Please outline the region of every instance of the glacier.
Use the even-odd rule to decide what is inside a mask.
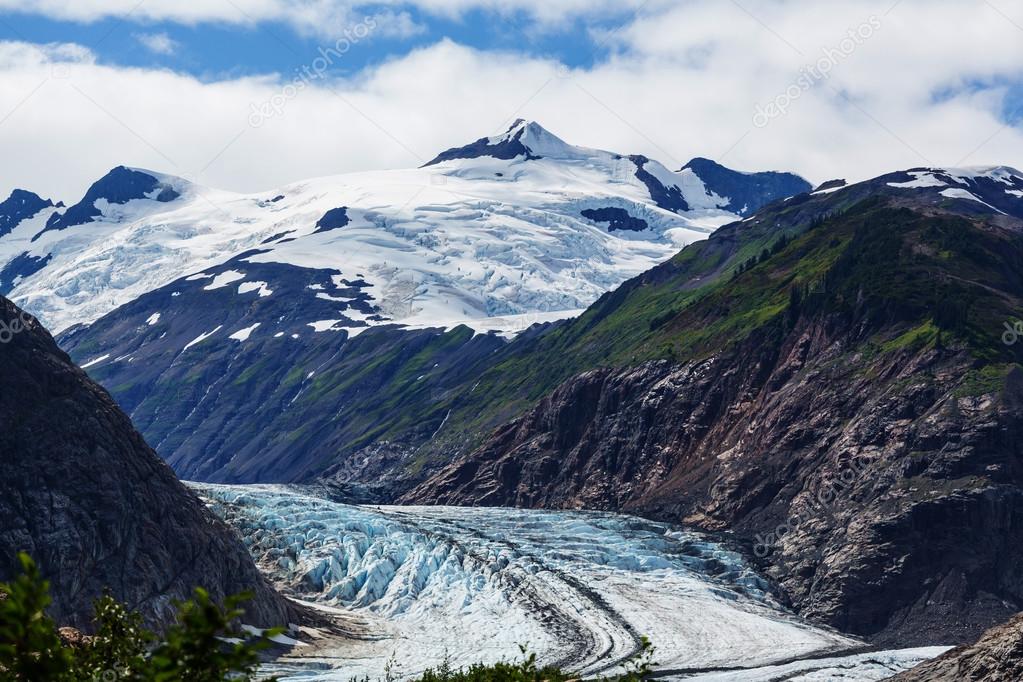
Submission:
[[[781,670],[797,675],[790,679],[878,679],[940,653],[943,649],[866,653],[861,641],[806,622],[789,612],[774,598],[767,582],[728,543],[669,524],[606,512],[437,507],[357,506],[333,500],[327,488],[268,485],[230,486],[192,483],[192,488],[242,535],[264,573],[290,597],[335,619],[344,638],[311,631],[305,642],[266,669],[286,680],[349,680],[354,677],[382,678],[386,669],[404,680],[446,661],[455,667],[519,658],[521,643],[537,654],[541,663],[558,665],[586,677],[613,674],[638,651],[643,635],[651,639],[660,676],[676,679],[770,680]],[[842,677],[813,677],[822,670],[841,671]]]

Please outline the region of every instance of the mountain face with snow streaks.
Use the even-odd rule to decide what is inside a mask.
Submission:
[[[60,341],[93,376],[108,385],[151,442],[182,476],[213,481],[301,481],[345,460],[339,454],[380,440],[401,429],[379,428],[403,410],[424,433],[444,420],[423,396],[441,396],[510,336],[578,313],[604,293],[739,217],[691,171],[676,173],[654,160],[570,145],[535,123],[518,121],[504,134],[444,153],[424,168],[356,174],[311,180],[251,196],[222,192],[150,171],[117,167],[69,209],[47,207],[0,239],[0,262],[6,259],[12,296],[63,330]],[[264,415],[256,422],[240,418],[239,413]]]

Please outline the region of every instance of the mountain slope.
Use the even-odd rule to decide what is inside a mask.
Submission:
[[[447,420],[452,442],[482,443],[403,498],[415,502],[618,509],[739,533],[803,614],[849,632],[906,645],[941,638],[964,642],[1023,606],[1023,594],[1012,574],[1023,546],[1023,378],[1021,346],[1001,339],[1023,310],[1023,212],[1019,174],[1007,168],[960,171],[920,169],[784,202],[725,229],[603,298],[578,319],[511,349],[476,381],[476,400]],[[443,435],[419,450],[427,470],[444,464]],[[475,437],[514,406],[535,406],[478,442]]]
[[[91,314],[131,291],[137,296],[87,325],[73,326],[60,335],[61,345],[113,393],[151,443],[186,478],[222,482],[286,482],[313,478],[361,447],[381,445],[409,432],[425,440],[445,422],[444,395],[460,386],[503,345],[502,339],[472,331],[511,336],[530,326],[572,316],[609,289],[677,252],[677,244],[704,238],[716,225],[735,220],[692,171],[674,174],[655,161],[569,145],[535,123],[517,122],[506,134],[446,153],[424,169],[363,174],[311,181],[256,198],[219,199],[194,186],[155,177],[128,196],[146,195],[117,208],[127,217],[106,240],[51,263],[17,290],[41,309],[74,303],[75,314]],[[101,232],[117,213],[60,232],[69,240]],[[204,196],[238,218],[230,227],[208,209]],[[167,274],[197,260],[204,266],[160,284]],[[383,454],[391,466],[405,455],[400,447]],[[173,187],[180,197],[158,202],[165,187]],[[117,265],[116,278],[89,270]],[[98,283],[102,296],[87,294]],[[145,254],[146,264],[131,265]]]
[[[0,580],[11,579],[17,570],[16,552],[28,551],[52,584],[54,618],[61,624],[87,627],[91,621],[92,603],[106,588],[153,623],[167,623],[174,614],[172,600],[188,597],[195,586],[204,586],[217,598],[251,589],[256,597],[248,606],[245,621],[261,625],[286,625],[290,608],[261,577],[241,541],[178,482],[169,468],[151,450],[109,396],[72,363],[40,325],[7,300],[0,297],[0,375],[4,380],[0,398],[0,459],[4,463],[0,481]]]

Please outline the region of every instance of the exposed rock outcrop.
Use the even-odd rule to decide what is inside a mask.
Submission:
[[[954,649],[936,659],[924,663],[911,670],[891,678],[891,682],[1017,682],[1023,679],[1023,613],[1015,617],[1005,624],[990,629],[975,644]]]
[[[53,597],[52,615],[59,624],[88,629],[94,600],[108,587],[116,598],[143,613],[151,625],[165,624],[174,613],[172,600],[187,598],[194,586],[205,586],[216,599],[249,589],[255,597],[248,605],[245,620],[256,625],[286,625],[291,607],[263,579],[239,538],[204,507],[147,445],[112,399],[63,353],[39,323],[0,296],[0,520],[0,580],[10,579],[17,570],[16,552],[25,550],[36,560],[51,585]]]

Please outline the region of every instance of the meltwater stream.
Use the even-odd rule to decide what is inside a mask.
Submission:
[[[327,638],[297,647],[271,669],[285,680],[349,680],[355,676],[382,679],[388,666],[393,676],[410,677],[447,659],[453,667],[518,658],[523,643],[541,659],[587,677],[613,673],[639,649],[642,635],[655,644],[658,669],[675,678],[715,669],[750,668],[852,650],[862,643],[805,623],[772,600],[762,579],[737,554],[703,536],[669,525],[609,513],[438,507],[353,506],[334,502],[313,490],[278,486],[224,486],[196,484],[193,488],[210,503],[212,509],[239,530],[263,570],[287,594],[337,617],[348,636]],[[906,667],[937,652],[898,653],[906,660],[882,663],[886,670]],[[804,679],[882,679],[872,676]],[[796,679],[769,675],[762,679]]]

